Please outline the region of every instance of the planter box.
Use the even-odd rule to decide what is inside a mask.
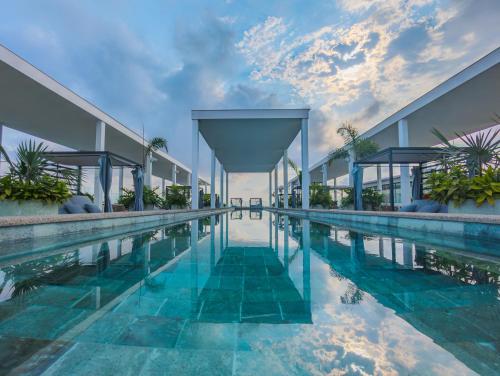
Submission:
[[[495,200],[495,205],[493,206],[489,205],[487,202],[483,203],[480,207],[477,207],[474,200],[468,199],[459,207],[455,207],[451,201],[448,205],[448,213],[457,214],[495,215],[500,215],[500,199]]]
[[[47,204],[37,200],[22,201],[2,200],[0,202],[0,216],[27,216],[50,215],[57,215],[59,206],[57,203]]]

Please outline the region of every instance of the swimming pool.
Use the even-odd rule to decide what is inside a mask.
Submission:
[[[500,303],[499,298],[500,260],[492,255],[429,245],[383,235],[356,232],[351,229],[314,223],[260,211],[236,211],[174,226],[157,228],[84,242],[25,255],[17,259],[0,259],[0,373],[62,375],[99,374],[245,375],[396,374],[428,375],[437,374],[494,374],[500,367]]]

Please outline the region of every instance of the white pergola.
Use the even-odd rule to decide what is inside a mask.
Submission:
[[[0,144],[2,140],[2,125],[79,151],[109,151],[141,164],[145,147],[143,137],[133,131],[105,112],[67,88],[0,44]],[[162,189],[165,185],[165,180],[169,180],[174,184],[188,185],[191,180],[191,170],[182,163],[163,151],[159,150],[146,157],[145,167],[145,185],[151,186],[152,175],[162,178]],[[94,185],[96,201],[101,201],[103,196],[98,177]],[[207,185],[206,180],[200,180],[201,184]],[[122,177],[118,182],[124,182]]]
[[[361,137],[372,140],[378,144],[381,150],[390,147],[422,147],[433,146],[440,143],[431,132],[433,128],[438,128],[450,139],[456,138],[455,132],[473,133],[496,125],[495,113],[500,115],[500,47],[490,53],[445,81],[365,132]],[[333,179],[336,187],[336,178],[347,174],[351,175],[353,159],[343,160],[333,160],[327,155],[309,168],[310,177],[313,182],[320,182],[325,186],[328,180]],[[401,166],[400,182],[401,186],[401,204],[408,204],[411,198],[410,175],[408,166]],[[377,181],[381,187],[381,171],[377,169]],[[351,177],[348,184],[352,184]]]
[[[286,188],[288,184],[287,170],[288,166],[287,150],[299,132],[301,133],[302,169],[302,207],[307,209],[309,205],[308,142],[308,125],[309,109],[262,109],[258,110],[192,110],[192,209],[198,208],[198,177],[199,151],[199,133],[203,136],[211,151],[211,186],[214,187],[216,160],[218,160],[221,167],[221,201],[224,196],[224,172],[226,176],[226,190],[225,202],[228,203],[228,173],[269,173],[269,202],[272,203],[272,173],[274,169],[275,206],[278,206],[278,164],[283,157],[284,172],[284,184]],[[215,208],[215,191],[211,189],[211,207]],[[288,207],[288,200],[285,196],[284,205]]]

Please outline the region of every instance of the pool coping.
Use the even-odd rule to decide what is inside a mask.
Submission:
[[[463,238],[486,240],[491,241],[496,240],[500,241],[500,216],[490,215],[457,214],[441,213],[417,213],[360,211],[348,210],[304,209],[296,208],[279,208],[267,207],[266,210],[292,216],[308,219],[314,221],[345,225],[355,225],[370,226],[376,231],[377,227],[392,228],[423,233],[438,234]]]

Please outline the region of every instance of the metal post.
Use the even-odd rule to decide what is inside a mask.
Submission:
[[[105,151],[105,138],[106,124],[102,121],[98,120],[96,124],[96,134],[95,151]],[[99,174],[99,169],[96,169],[94,179],[94,202],[100,209],[103,201],[103,191],[100,183]]]
[[[198,181],[198,174],[199,152],[199,127],[198,120],[192,120],[192,164],[191,187],[191,191],[192,209],[195,210],[199,209],[199,204]]]

